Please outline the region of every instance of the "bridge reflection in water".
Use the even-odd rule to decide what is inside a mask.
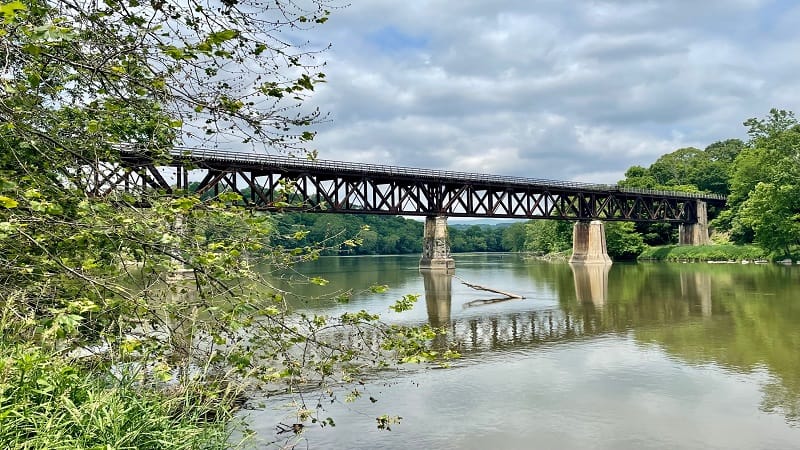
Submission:
[[[612,265],[606,264],[574,265],[569,266],[572,270],[575,288],[575,294],[579,302],[591,303],[597,306],[601,306],[605,305],[608,295],[608,275]]]
[[[593,265],[570,265],[572,276],[572,287],[562,282],[555,286],[560,299],[558,307],[516,309],[512,311],[491,310],[490,304],[505,301],[495,298],[470,302],[462,306],[486,305],[486,314],[453,315],[453,277],[450,272],[420,271],[423,280],[428,321],[433,328],[446,328],[447,334],[438,336],[434,343],[437,348],[452,347],[465,354],[490,350],[522,350],[529,347],[615,333],[628,333],[637,326],[655,323],[687,321],[693,317],[710,317],[712,313],[711,274],[700,272],[680,272],[680,293],[669,291],[655,296],[649,295],[647,301],[609,301],[609,273],[611,265]],[[623,294],[616,289],[616,300]],[[530,300],[512,300],[507,301],[525,302]]]

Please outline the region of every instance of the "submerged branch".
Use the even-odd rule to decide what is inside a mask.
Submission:
[[[503,298],[481,299],[471,301],[464,304],[462,308],[469,308],[471,307],[480,306],[508,301],[521,299],[523,297],[505,297]]]

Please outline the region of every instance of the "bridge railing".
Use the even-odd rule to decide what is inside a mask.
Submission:
[[[176,160],[187,159],[206,161],[232,162],[252,165],[264,165],[289,169],[321,170],[350,174],[393,176],[403,176],[439,180],[466,181],[488,183],[495,183],[552,188],[572,189],[602,192],[617,192],[643,195],[725,201],[726,197],[718,194],[646,189],[621,187],[617,185],[599,184],[510,176],[395,166],[329,160],[305,159],[296,157],[261,153],[249,153],[198,148],[176,147],[169,152]],[[118,146],[122,154],[139,155],[140,153],[135,146]]]

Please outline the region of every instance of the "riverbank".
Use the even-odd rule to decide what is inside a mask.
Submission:
[[[672,245],[651,247],[646,248],[639,256],[637,260],[644,261],[732,261],[738,262],[747,261],[763,261],[767,260],[769,256],[767,251],[757,246],[751,245],[742,245],[725,244],[721,245],[687,246]]]

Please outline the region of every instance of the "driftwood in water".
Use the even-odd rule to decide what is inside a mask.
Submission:
[[[459,277],[454,276],[454,278],[458,279],[461,283],[469,287],[477,290],[481,290],[495,293],[503,295],[511,299],[524,299],[524,297],[519,295],[498,290],[479,285],[469,283]]]

